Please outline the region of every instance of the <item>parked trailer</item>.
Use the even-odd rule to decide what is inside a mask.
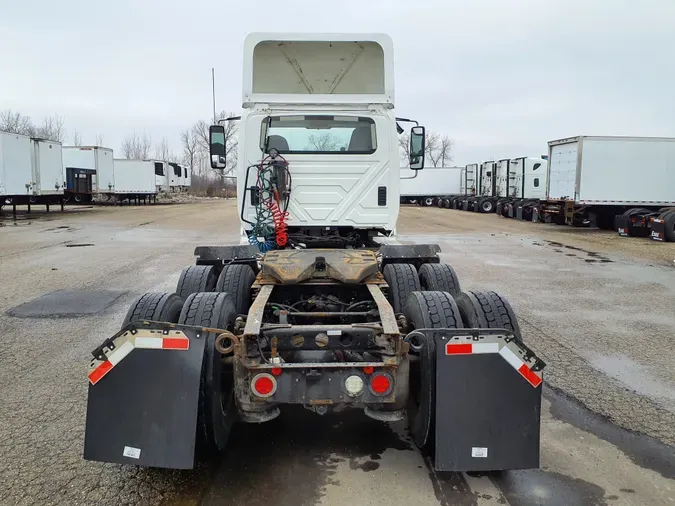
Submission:
[[[169,192],[173,192],[180,191],[181,182],[182,176],[182,169],[180,165],[176,163],[172,162],[168,162],[167,172],[168,190]]]
[[[4,205],[11,205],[16,202],[16,197],[25,198],[31,194],[32,182],[32,145],[30,137],[12,133],[0,132],[0,208]]]
[[[401,169],[401,181],[400,186],[401,190],[400,201],[403,204],[418,204],[426,206],[431,206],[437,203],[440,199],[447,198],[460,194],[461,182],[461,167],[427,167],[421,171],[413,171],[406,167]]]
[[[188,191],[191,187],[192,174],[190,168],[186,166],[184,166],[185,186],[185,190]]]
[[[117,201],[121,201],[125,200],[138,202],[142,200],[144,202],[148,199],[154,201],[157,193],[156,178],[156,162],[148,160],[140,160],[114,159],[114,170],[113,193]]]
[[[652,222],[675,204],[675,138],[588,136],[577,136],[549,142],[549,153],[547,201],[542,203],[533,215],[533,219],[578,226],[596,226],[607,230],[617,229],[623,235],[648,235]],[[674,230],[668,233],[673,237]]]
[[[496,213],[505,217],[531,220],[535,209],[542,201],[546,200],[547,172],[547,160],[541,157],[520,157],[512,159],[504,159],[497,162],[497,194],[499,198],[496,209]]]
[[[477,192],[477,179],[479,172],[479,164],[467,164],[462,172],[461,181],[460,196],[452,201],[450,207],[454,209],[468,210],[469,204],[475,196]]]
[[[108,185],[112,185],[113,171],[113,149],[96,146],[63,146],[63,176],[65,183],[64,195],[66,199],[77,203],[86,202],[91,202],[94,194],[109,194],[110,190]]]
[[[170,183],[169,168],[167,163],[163,161],[155,160],[145,160],[153,163],[154,165],[156,193],[165,192],[170,192]]]

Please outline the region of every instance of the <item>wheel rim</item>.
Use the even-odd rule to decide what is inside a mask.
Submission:
[[[431,206],[433,203],[433,199],[429,198],[428,197],[425,201],[425,202],[427,206]]]

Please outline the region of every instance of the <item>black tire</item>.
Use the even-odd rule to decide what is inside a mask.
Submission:
[[[422,203],[423,205],[428,207],[433,205],[434,203],[434,198],[432,197],[426,197],[422,199]]]
[[[671,242],[675,242],[675,211],[670,211],[663,216],[664,222],[665,230],[664,234],[667,241]]]
[[[197,433],[199,437],[199,444],[201,453],[209,453],[214,450],[221,452],[225,449],[230,432],[237,417],[237,413],[234,397],[234,377],[232,367],[224,364],[220,355],[215,348],[217,334],[213,333],[204,333],[205,345],[199,401]],[[225,329],[231,330],[237,315],[232,298],[224,293],[200,292],[192,294],[186,299],[179,317],[179,324]]]
[[[176,293],[185,300],[190,294],[201,292],[210,292],[214,291],[218,279],[217,274],[213,266],[205,265],[185,267],[181,274],[177,286]]]
[[[174,293],[146,293],[135,300],[130,307],[125,317],[122,328],[126,327],[130,322],[146,320],[177,323],[180,315],[183,304],[183,299]]]
[[[490,213],[494,212],[495,206],[494,201],[491,199],[487,198],[482,200],[479,205],[479,212],[484,213]]]
[[[414,266],[410,264],[387,264],[383,270],[383,276],[386,282],[389,286],[388,293],[388,298],[393,308],[395,313],[402,313],[408,297],[413,292],[421,290],[420,281],[416,270]]]
[[[251,303],[251,287],[256,277],[254,271],[249,265],[237,264],[224,266],[217,281],[215,292],[227,292],[232,298],[234,302],[236,310],[238,314],[247,314]]]
[[[482,291],[471,291],[460,293],[455,299],[466,328],[481,328],[504,329],[509,330],[513,332],[518,342],[522,343],[522,335],[514,311],[506,298],[492,291],[480,292]]]
[[[420,267],[419,272],[420,286],[423,291],[442,291],[447,292],[454,296],[458,295],[461,291],[459,280],[453,268],[446,264],[437,263],[439,264],[424,264]]]
[[[408,417],[410,432],[415,444],[420,448],[425,448],[428,452],[433,453],[435,438],[435,422],[436,389],[435,372],[436,356],[435,335],[431,340],[427,340],[419,353],[419,361],[411,363],[410,378],[410,400],[408,408]],[[431,291],[427,292],[412,292],[404,309],[404,314],[413,328],[461,328],[462,322],[459,310],[452,296],[448,292]]]

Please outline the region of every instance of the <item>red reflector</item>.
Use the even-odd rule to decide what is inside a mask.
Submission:
[[[273,375],[278,376],[282,373],[282,368],[276,367],[274,368],[272,368],[271,371]]]
[[[383,395],[389,391],[391,387],[391,381],[388,376],[381,374],[377,374],[371,378],[370,383],[371,388],[373,392],[377,395]]]
[[[162,338],[162,349],[172,349],[187,350],[189,346],[189,339],[181,338]]]
[[[456,344],[446,343],[446,355],[457,354],[472,354],[472,343],[464,344]]]
[[[374,369],[372,366],[367,366],[363,368],[363,371],[364,373],[369,375],[373,373]]]
[[[274,384],[271,378],[266,376],[262,376],[255,381],[254,386],[255,391],[262,395],[267,395],[271,393],[274,388]]]
[[[106,361],[102,363],[93,371],[88,376],[91,383],[93,385],[95,384],[102,378],[113,368],[113,364],[109,361]]]
[[[524,363],[518,370],[519,372],[532,386],[537,387],[543,380],[537,375]]]

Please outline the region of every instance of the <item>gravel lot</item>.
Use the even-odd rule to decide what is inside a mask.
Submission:
[[[542,469],[483,476],[430,472],[426,459],[413,448],[403,426],[385,427],[359,414],[320,417],[292,410],[270,424],[236,427],[231,448],[224,457],[200,464],[196,472],[180,472],[140,469],[81,460],[87,388],[86,371],[90,351],[117,330],[132,299],[146,291],[172,291],[182,268],[192,263],[195,245],[237,242],[238,226],[234,201],[210,200],[197,203],[135,207],[82,208],[12,219],[4,213],[0,220],[0,503],[5,504],[244,504],[389,504],[675,504],[675,349],[669,345],[675,332],[675,245],[639,239],[624,239],[610,233],[519,222],[486,215],[440,209],[407,207],[402,209],[399,230],[401,242],[435,242],[441,245],[443,260],[455,266],[464,289],[496,290],[508,298],[518,314],[526,341],[548,362],[542,428]],[[24,305],[60,289],[72,293],[51,295],[57,302],[67,295],[74,297],[66,311],[48,298],[31,305]]]

